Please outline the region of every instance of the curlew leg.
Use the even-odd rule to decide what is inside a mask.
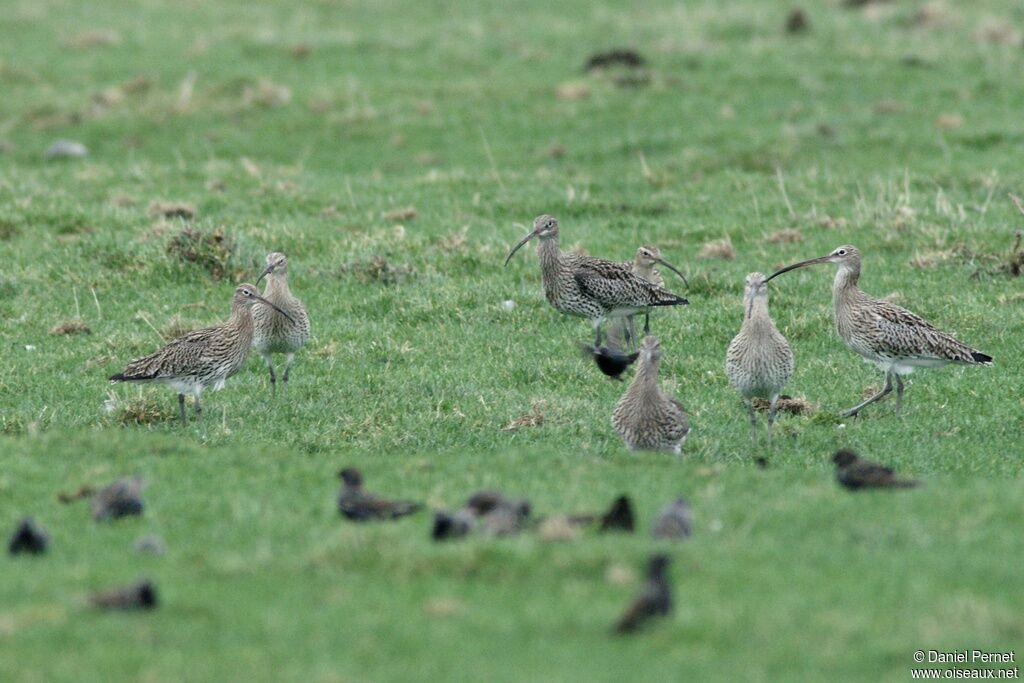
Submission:
[[[595,332],[595,348],[600,348],[601,344],[601,325],[603,321],[603,318],[598,318],[593,321]]]
[[[899,374],[895,374],[897,395],[896,408],[896,414],[898,417],[901,413],[902,403],[904,391],[904,383]]]
[[[744,402],[746,405],[751,425],[751,433],[752,439],[756,447],[757,439],[757,417],[755,408],[751,399],[744,398]]]
[[[286,363],[284,372],[283,377],[283,391],[286,391],[288,386],[289,376],[290,369],[293,363],[294,357],[294,353],[288,353],[286,357]]]
[[[269,354],[262,354],[266,364],[270,375],[270,381],[272,392],[272,398],[276,398],[276,376],[273,365],[272,356]]]
[[[178,393],[178,400],[181,424],[187,424],[187,419],[185,407],[185,394]]]
[[[645,310],[645,314],[644,335],[646,336],[650,334],[649,312]]]
[[[627,333],[629,344],[633,352],[638,350],[638,341],[636,335],[635,321],[633,316],[629,316],[627,319]]]
[[[771,396],[770,402],[770,406],[767,420],[768,436],[768,440],[769,446],[772,442],[773,427],[777,412],[777,405],[779,398],[779,394],[775,394]]]
[[[194,397],[195,401],[195,405],[194,410],[197,418],[201,419],[203,411],[201,404],[200,399],[198,392]]]
[[[887,371],[885,385],[881,391],[867,399],[861,403],[848,410],[841,413],[841,417],[853,417],[857,416],[860,410],[869,405],[881,399],[887,395],[892,391],[892,373]]]

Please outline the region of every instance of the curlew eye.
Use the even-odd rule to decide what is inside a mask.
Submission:
[[[847,253],[848,252],[844,249],[840,249],[835,253],[840,256],[845,256]]]

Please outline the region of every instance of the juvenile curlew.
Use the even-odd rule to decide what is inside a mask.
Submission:
[[[664,287],[664,279],[656,266],[660,264],[671,270],[681,278],[684,284],[688,289],[688,281],[684,274],[663,258],[657,246],[651,245],[644,245],[638,248],[633,261],[624,263],[632,272],[658,287]],[[609,343],[613,342],[620,347],[624,346],[623,342],[630,345],[635,351],[637,342],[634,320],[634,316],[629,316],[624,319],[617,319],[610,327],[608,332]],[[645,329],[649,328],[648,314],[645,312]]]
[[[252,306],[258,302],[269,305],[286,317],[289,315],[261,296],[253,284],[241,284],[234,291],[230,318],[224,323],[187,333],[173,340],[154,354],[132,361],[123,372],[109,377],[112,382],[155,382],[166,385],[177,392],[181,422],[186,423],[185,395],[194,395],[196,416],[201,416],[200,395],[204,389],[211,387],[216,390],[222,388],[226,380],[241,368],[248,356],[252,345],[254,329]]]
[[[686,299],[678,296],[632,272],[631,265],[559,250],[559,222],[551,215],[542,215],[534,219],[534,229],[515,245],[504,261],[506,266],[514,254],[531,239],[539,238],[538,252],[545,295],[549,303],[561,313],[588,318],[594,326],[596,338],[594,348],[601,348],[601,327],[606,319],[623,317],[649,311],[652,307],[683,305],[688,303]]]
[[[748,275],[745,282],[745,314],[740,331],[734,338],[727,349],[725,369],[731,384],[741,395],[749,413],[753,441],[757,442],[757,416],[753,403],[753,397],[766,398],[770,404],[767,422],[768,437],[770,441],[780,393],[794,372],[794,357],[789,344],[773,323],[768,310],[767,286],[763,274],[755,272]]]
[[[265,276],[268,283],[262,295],[274,308],[259,303],[253,307],[252,314],[254,323],[253,346],[266,362],[270,376],[272,396],[276,396],[276,377],[274,369],[272,354],[277,353],[287,354],[283,378],[283,389],[287,389],[290,369],[296,352],[308,341],[310,331],[309,316],[303,303],[292,294],[288,286],[287,259],[283,253],[273,252],[266,257],[266,267],[257,280],[257,286]],[[277,310],[284,311],[286,315],[279,314]]]
[[[659,340],[651,335],[642,340],[640,355],[640,365],[630,385],[615,407],[612,417],[612,424],[630,450],[666,450],[679,454],[689,431],[689,421],[686,411],[680,402],[661,391],[658,385],[658,374],[661,358],[661,346]]]
[[[917,315],[897,305],[870,297],[858,287],[861,268],[860,252],[854,246],[846,245],[837,248],[828,255],[792,264],[777,271],[765,280],[796,269],[821,263],[835,263],[838,267],[833,286],[833,301],[835,324],[838,333],[850,349],[859,354],[868,362],[873,363],[885,373],[885,386],[876,394],[843,413],[843,417],[855,416],[865,407],[881,399],[891,392],[895,380],[897,393],[896,414],[900,414],[904,389],[902,375],[908,374],[918,367],[940,367],[950,363],[991,365],[992,358],[964,344],[949,334],[939,330]]]
[[[841,485],[850,490],[858,490],[868,488],[912,488],[917,486],[918,482],[911,480],[899,479],[891,468],[864,459],[852,450],[846,449],[840,449],[833,455],[833,461],[836,465],[836,474],[837,480]]]
[[[616,632],[620,634],[633,633],[653,618],[659,616],[667,616],[672,612],[673,604],[671,590],[667,575],[670,558],[662,553],[651,557],[648,562],[647,578],[641,593],[629,607],[620,619],[615,628]]]

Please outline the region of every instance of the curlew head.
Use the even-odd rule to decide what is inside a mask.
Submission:
[[[647,269],[659,264],[667,268],[680,277],[688,289],[688,280],[678,269],[663,258],[659,249],[653,245],[644,245],[638,248],[635,257],[635,264],[639,267]]]
[[[767,288],[765,276],[761,273],[757,272],[752,272],[746,276],[745,283],[745,291],[744,300],[746,307],[748,320],[752,316],[753,306],[756,299],[767,299]]]
[[[281,275],[287,275],[287,258],[283,253],[277,252],[272,252],[266,256],[266,267],[255,281],[258,286],[261,280],[265,277],[272,274]]]
[[[660,341],[656,336],[649,335],[643,338],[640,348],[640,352],[643,360],[643,364],[647,365],[660,362],[662,354]]]
[[[860,459],[856,452],[846,448],[836,451],[832,459],[837,466],[844,467],[848,466]]]
[[[294,323],[295,321],[290,315],[261,295],[255,285],[246,283],[239,286],[235,290],[232,302],[232,308],[250,308],[258,302],[266,305],[272,308],[289,320]]]
[[[356,467],[346,467],[339,471],[338,475],[347,487],[358,488],[362,486],[363,481],[361,472]]]
[[[781,274],[804,267],[824,263],[835,263],[842,269],[844,268],[859,273],[860,269],[860,254],[858,249],[851,245],[843,245],[835,249],[828,255],[803,261],[789,265],[777,271],[764,280],[766,282]]]
[[[532,231],[516,244],[505,259],[505,266],[509,262],[513,255],[523,246],[536,236],[542,240],[553,239],[557,239],[559,234],[559,227],[557,219],[547,214],[543,214],[535,218]]]

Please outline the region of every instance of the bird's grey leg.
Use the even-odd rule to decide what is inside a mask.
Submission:
[[[635,352],[638,348],[638,341],[636,336],[634,316],[629,316],[627,319],[627,332],[630,348]]]
[[[195,401],[195,408],[194,408],[197,418],[201,418],[203,410],[201,404],[198,392],[194,397]]]
[[[180,417],[182,424],[187,424],[187,419],[185,407],[185,395],[179,393],[178,398]]]
[[[284,372],[283,377],[283,390],[287,390],[289,378],[289,372],[294,360],[294,353],[288,353],[286,357],[286,363]]]
[[[645,317],[644,332],[645,336],[649,335],[650,333],[649,315],[649,311],[645,311]]]
[[[779,394],[771,395],[770,406],[767,420],[768,436],[769,446],[772,441],[773,425],[777,414],[777,406],[779,398]]]
[[[752,400],[744,398],[744,401],[746,405],[751,425],[751,433],[754,444],[756,445],[757,441],[757,415]]]
[[[899,416],[901,412],[904,389],[904,383],[899,374],[895,374],[897,395],[896,408],[896,415]]]
[[[269,354],[262,354],[270,374],[270,380],[272,392],[272,398],[276,398],[276,376],[273,365],[272,356]]]
[[[861,409],[883,398],[892,391],[892,373],[887,371],[885,385],[880,392],[872,396],[856,406],[840,414],[843,417],[853,417],[857,415]]]

